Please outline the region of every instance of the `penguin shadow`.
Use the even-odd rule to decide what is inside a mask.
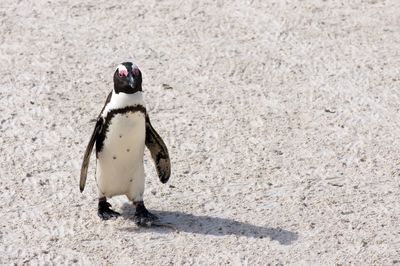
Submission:
[[[282,245],[290,245],[298,239],[298,234],[290,231],[279,228],[263,227],[237,221],[230,219],[206,216],[198,216],[181,212],[173,211],[150,211],[159,217],[158,225],[149,227],[140,227],[124,228],[120,230],[139,232],[143,230],[152,230],[161,233],[167,233],[173,231],[207,235],[220,236],[230,235],[243,236],[251,238],[260,238],[258,239],[269,238],[277,241]],[[134,213],[134,209],[131,204],[125,203],[121,209],[121,214],[123,218],[133,221]]]

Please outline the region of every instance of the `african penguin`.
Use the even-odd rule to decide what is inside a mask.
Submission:
[[[99,195],[98,214],[101,219],[106,220],[121,215],[111,209],[107,199],[117,195],[126,195],[133,203],[136,208],[134,217],[134,221],[139,225],[150,225],[158,218],[147,210],[143,201],[145,178],[143,159],[145,146],[149,149],[156,166],[157,173],[161,182],[165,183],[169,180],[171,169],[168,151],[164,142],[152,126],[144,103],[142,88],[142,74],[138,67],[130,62],[124,62],[118,66],[114,74],[114,88],[108,96],[106,102],[97,119],[95,127],[84,155],[81,171],[80,182],[80,191],[84,191],[90,157],[94,145],[96,142],[96,179]]]

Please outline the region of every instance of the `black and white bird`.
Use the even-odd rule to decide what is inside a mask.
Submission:
[[[80,182],[80,191],[84,191],[90,157],[94,145],[96,142],[96,179],[99,195],[98,214],[101,219],[106,220],[121,215],[111,209],[107,199],[117,195],[126,195],[133,203],[136,208],[134,219],[138,225],[150,225],[158,218],[147,210],[144,204],[143,197],[145,182],[143,159],[145,146],[149,149],[161,182],[166,183],[169,179],[171,171],[170,159],[167,148],[162,139],[151,125],[143,97],[142,86],[142,74],[138,67],[130,62],[124,62],[118,66],[114,74],[114,88],[108,96],[106,102],[97,119],[95,127],[84,155],[81,171]]]

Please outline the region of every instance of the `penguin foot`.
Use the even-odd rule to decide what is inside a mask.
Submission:
[[[98,207],[98,216],[103,220],[108,220],[114,218],[118,218],[116,217],[120,216],[120,213],[116,212],[111,209],[110,210],[111,204],[109,203],[105,200],[99,200]]]
[[[151,226],[153,223],[154,222],[158,220],[158,217],[147,210],[142,200],[138,202],[134,202],[136,209],[134,217],[134,222],[139,226]]]

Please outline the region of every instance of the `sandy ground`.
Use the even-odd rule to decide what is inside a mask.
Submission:
[[[1,0],[0,5],[0,190],[0,264],[34,264],[126,265],[213,264],[253,265],[257,264],[290,265],[387,265],[400,263],[399,123],[400,81],[400,0],[224,1],[132,1],[120,3],[116,1],[21,1]],[[111,203],[123,216],[115,221],[101,222],[96,213],[97,203],[93,159],[86,189],[81,195],[78,186],[81,159],[97,116],[112,85],[112,75],[116,65],[125,60],[134,60],[143,71],[145,96],[153,124],[169,146],[174,173],[167,185],[160,184],[147,152],[145,162],[147,176],[145,198],[148,208],[176,228],[137,228],[132,220],[134,210],[125,197],[112,198]]]

